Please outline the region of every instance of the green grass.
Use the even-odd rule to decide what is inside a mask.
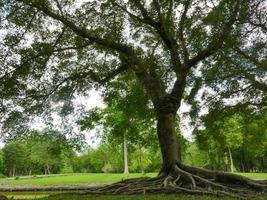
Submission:
[[[42,176],[36,178],[28,179],[23,179],[24,177],[21,179],[16,180],[15,178],[6,178],[0,179],[0,186],[3,185],[30,185],[38,186],[59,185],[73,185],[100,184],[112,183],[120,181],[123,179],[135,178],[143,176],[141,175],[143,174],[135,173],[127,175],[121,174],[110,174],[98,173],[96,174],[92,173],[88,173],[86,174],[71,174],[63,176],[56,176],[58,175],[48,177]],[[156,176],[156,173],[149,173],[144,176],[149,176],[151,177]]]
[[[12,186],[17,185],[17,186],[22,185],[40,186],[63,185],[92,185],[103,184],[112,183],[123,180],[124,179],[141,177],[142,175],[143,174],[136,173],[127,175],[121,174],[112,174],[96,173],[98,174],[91,173],[87,173],[85,174],[71,174],[58,176],[58,175],[46,177],[47,176],[39,176],[36,178],[32,177],[32,178],[28,177],[27,179],[23,179],[26,177],[21,177],[21,179],[16,180],[13,178],[4,178],[0,179],[0,186],[3,185],[7,186],[8,185]],[[250,178],[259,180],[259,179],[263,180],[267,180],[267,173],[240,173],[238,174],[243,175]],[[149,176],[151,177],[156,176],[156,173],[149,173],[144,176]]]
[[[42,186],[65,185],[86,185],[104,184],[111,183],[119,181],[123,179],[141,177],[142,175],[137,173],[128,175],[120,174],[98,174],[89,173],[85,174],[74,174],[45,176],[29,177],[22,177],[16,181],[14,178],[4,178],[0,179],[0,186],[8,186],[12,187],[17,186]],[[233,200],[230,198],[218,198],[212,197],[194,196],[179,196],[179,197],[171,195],[147,196],[89,196],[67,195],[63,194],[47,197],[49,195],[59,193],[57,192],[13,192],[9,193],[4,193],[9,197],[14,197],[14,199],[35,199],[45,197],[43,200],[175,200],[196,200],[194,199],[203,200],[221,199],[228,200]],[[238,173],[241,175],[254,179],[267,179],[267,173]],[[151,173],[144,175],[152,177],[157,175],[156,173]],[[261,198],[257,198],[257,200],[266,200],[267,197],[263,197]]]
[[[259,180],[267,180],[267,173],[237,173],[237,174],[245,176],[252,179]]]
[[[47,197],[50,195],[55,195],[56,193],[57,195],[60,193],[58,192],[3,192],[5,193],[1,193],[3,194],[9,198],[12,199],[38,199],[42,198]],[[55,197],[51,196],[51,198],[53,198]],[[58,196],[56,197],[55,198],[59,198]]]

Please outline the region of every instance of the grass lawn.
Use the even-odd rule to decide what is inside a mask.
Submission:
[[[137,173],[128,175],[120,174],[98,174],[88,173],[86,174],[78,174],[56,175],[45,176],[29,177],[22,177],[17,180],[13,178],[4,178],[0,179],[0,186],[4,187],[6,186],[13,187],[42,186],[65,185],[87,185],[104,184],[111,183],[119,181],[123,179],[141,177],[142,175]],[[5,192],[4,194],[11,198],[18,199],[32,199],[45,198],[42,200],[178,200],[196,200],[194,199],[203,200],[221,199],[228,200],[234,200],[230,198],[217,198],[213,197],[193,196],[185,196],[163,195],[131,196],[84,196],[72,195],[60,194],[59,196],[58,192],[47,192],[10,192],[12,193]],[[238,173],[241,175],[254,179],[258,179],[267,180],[267,173]],[[155,173],[151,173],[144,175],[152,177],[158,175]],[[267,196],[255,199],[257,200],[266,200]],[[58,194],[53,196],[47,196],[51,194]]]
[[[259,180],[267,180],[267,173],[237,173],[237,174],[245,176],[252,179]]]
[[[70,174],[62,175],[58,176],[58,175],[46,177],[44,176],[40,176],[24,179],[24,177],[18,179],[12,178],[4,178],[0,179],[0,186],[3,185],[31,185],[38,186],[59,185],[73,185],[100,184],[112,183],[120,181],[123,179],[142,177],[143,175],[139,173],[133,173],[128,175],[120,174],[116,174],[96,173],[88,173],[84,174]],[[152,177],[158,175],[155,173],[149,173],[143,176],[148,176]]]
[[[11,186],[16,185],[23,185],[23,186],[27,185],[38,186],[61,185],[89,185],[113,183],[119,181],[123,179],[134,178],[143,176],[142,174],[138,173],[126,175],[122,174],[115,174],[87,173],[85,174],[70,174],[58,176],[58,175],[46,177],[47,176],[40,176],[24,179],[24,177],[21,177],[23,178],[17,180],[13,178],[4,178],[0,179],[0,187],[9,185]],[[243,175],[250,178],[255,179],[267,180],[267,173],[240,173],[238,174]],[[144,176],[148,176],[152,177],[158,175],[155,173],[149,173]]]

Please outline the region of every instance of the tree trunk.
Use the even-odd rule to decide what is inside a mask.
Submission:
[[[125,133],[124,136],[123,142],[124,146],[124,174],[129,174],[128,159],[128,151],[127,138]]]
[[[14,178],[16,174],[16,167],[14,165],[12,175]]]
[[[50,168],[48,164],[47,165],[47,174],[50,174]]]
[[[227,147],[229,152],[230,166],[230,170],[232,174],[234,171],[234,167],[232,155],[231,151],[229,147]]]
[[[145,174],[144,165],[143,167],[142,158],[142,149],[143,148],[139,147],[139,152],[137,162],[138,160],[138,165],[140,168],[142,174]]]
[[[157,133],[160,145],[161,152],[163,161],[163,165],[160,174],[165,175],[172,173],[173,168],[176,164],[181,162],[181,160],[177,136],[175,130],[175,123],[176,117],[175,119],[175,114],[171,113],[161,113],[163,114],[158,114],[157,119]]]

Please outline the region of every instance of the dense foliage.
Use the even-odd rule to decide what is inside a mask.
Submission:
[[[120,139],[114,140],[110,140],[105,136],[97,148],[85,148],[82,152],[78,153],[68,141],[57,132],[53,131],[46,132],[33,132],[23,139],[11,141],[4,146],[0,153],[0,173],[7,176],[15,176],[41,174],[60,173],[122,173],[124,169],[123,162],[123,143]],[[266,162],[267,156],[266,148],[267,142],[265,125],[266,121],[266,112],[257,114],[251,119],[247,119],[245,113],[224,116],[216,114],[217,118],[212,117],[212,125],[208,126],[203,130],[194,132],[195,138],[194,142],[184,140],[183,151],[183,162],[193,166],[202,167],[219,170],[231,171],[231,166],[228,147],[230,147],[235,172],[267,172]],[[153,145],[139,148],[135,142],[130,140],[129,153],[129,169],[130,173],[139,172],[145,173],[152,172],[158,172],[161,166],[159,149],[152,147],[157,144],[155,140]],[[207,124],[212,114],[210,114],[204,118]],[[215,132],[214,133],[214,129],[219,129]],[[229,134],[229,127],[231,131]]]

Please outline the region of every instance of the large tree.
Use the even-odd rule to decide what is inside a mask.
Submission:
[[[157,122],[157,131],[163,162],[159,177],[148,181],[144,180],[138,183],[138,189],[130,190],[135,186],[131,181],[116,191],[128,193],[137,192],[169,192],[210,193],[209,188],[214,189],[219,194],[238,193],[243,196],[247,194],[222,184],[239,184],[253,189],[266,190],[266,185],[233,175],[185,166],[181,162],[179,150],[179,142],[175,133],[176,115],[182,100],[186,96],[185,89],[191,89],[188,99],[196,107],[194,97],[201,85],[202,76],[206,78],[207,83],[217,83],[215,90],[227,88],[231,91],[240,89],[247,91],[242,85],[248,80],[257,98],[250,100],[250,104],[259,104],[265,100],[264,95],[266,88],[263,73],[266,57],[266,13],[264,12],[266,1],[258,0],[249,1],[245,0],[181,0],[177,1],[169,0],[153,0],[149,1],[135,0],[124,1],[116,0],[99,1],[51,0],[4,0],[1,7],[2,28],[1,51],[1,80],[2,114],[8,122],[17,120],[17,128],[23,130],[18,124],[26,124],[27,118],[22,116],[28,113],[47,113],[52,106],[52,102],[60,101],[63,108],[61,113],[68,114],[72,109],[72,100],[78,93],[87,91],[94,85],[108,85],[110,81],[124,73],[130,73],[138,80],[152,104]],[[7,131],[10,127],[10,122],[2,126]],[[144,189],[142,188],[152,184],[156,187]],[[213,80],[221,80],[222,76],[224,81],[220,83]],[[251,52],[249,46],[255,47]]]

